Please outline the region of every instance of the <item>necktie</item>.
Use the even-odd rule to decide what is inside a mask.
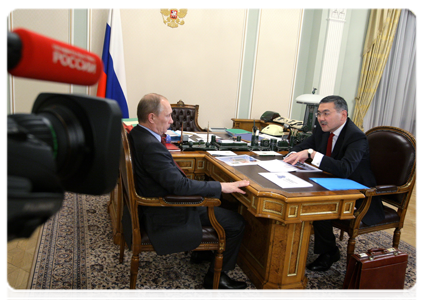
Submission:
[[[332,142],[334,134],[332,133],[331,132],[328,140],[326,152],[326,156],[331,156],[332,150]]]
[[[161,143],[166,146],[166,135],[162,135],[161,138]]]
[[[166,136],[165,134],[161,136],[161,143],[166,146]],[[185,175],[185,173],[181,168],[176,162],[177,161],[174,161],[176,166],[177,166],[180,171]]]

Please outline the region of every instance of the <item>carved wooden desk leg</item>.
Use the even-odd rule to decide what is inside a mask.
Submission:
[[[280,222],[268,219],[260,218],[256,218],[247,211],[243,209],[242,214],[247,221],[247,226],[244,238],[239,255],[238,263],[257,288],[270,289],[302,289],[306,287],[307,279],[305,276],[305,271],[311,228],[311,222],[305,222],[285,225]]]

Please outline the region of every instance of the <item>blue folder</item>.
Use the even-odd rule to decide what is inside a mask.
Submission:
[[[311,178],[309,179],[313,181],[320,185],[329,190],[342,190],[359,189],[357,190],[365,189],[369,189],[369,187],[367,187],[355,181],[349,179],[337,178]]]

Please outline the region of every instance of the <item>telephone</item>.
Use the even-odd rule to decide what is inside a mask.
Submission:
[[[284,131],[283,132],[283,127],[278,125],[272,124],[262,129],[261,133],[266,134],[273,136],[282,136]]]
[[[291,127],[296,126],[298,127],[303,125],[303,121],[302,121],[291,119],[286,118],[282,117],[278,117],[278,118],[273,119],[273,122],[275,122],[283,124],[287,124],[291,126]]]

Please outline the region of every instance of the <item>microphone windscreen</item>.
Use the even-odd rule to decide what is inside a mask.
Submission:
[[[25,29],[20,28],[12,31],[17,34],[22,42],[21,59],[14,69],[8,70],[11,75],[21,77],[58,82],[82,85],[92,85],[98,82],[103,71],[103,65],[101,60],[97,55],[86,50],[39,34]]]

